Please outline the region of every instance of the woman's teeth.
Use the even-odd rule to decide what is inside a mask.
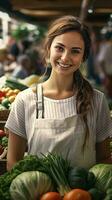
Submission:
[[[58,63],[59,66],[65,68],[67,68],[71,66],[68,64],[64,64]]]

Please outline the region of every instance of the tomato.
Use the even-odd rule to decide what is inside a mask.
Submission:
[[[3,97],[5,97],[6,93],[5,92],[0,90],[0,98]]]
[[[0,129],[0,137],[2,137],[6,136],[5,132],[4,131]]]
[[[48,192],[44,194],[43,194],[40,199],[41,200],[62,200],[61,196],[60,195],[58,192]]]
[[[81,189],[74,189],[72,190],[66,194],[65,195],[63,199],[64,200],[92,200],[92,198],[89,192],[85,190]]]

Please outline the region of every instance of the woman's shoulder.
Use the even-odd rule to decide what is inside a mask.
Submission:
[[[36,87],[37,86],[33,87],[30,87],[18,93],[17,98],[21,99],[25,100],[24,101],[29,99],[30,97],[34,98],[36,94],[36,88],[35,90]]]
[[[93,92],[94,96],[103,96],[104,94],[105,93],[101,91],[95,88],[94,87]]]
[[[96,103],[97,104],[101,103],[105,97],[105,96],[104,92],[101,91],[97,89],[93,89],[93,99]]]

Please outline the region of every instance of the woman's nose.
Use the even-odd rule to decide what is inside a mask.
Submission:
[[[70,58],[69,52],[63,52],[62,57],[61,55],[61,60],[64,62],[68,61]]]

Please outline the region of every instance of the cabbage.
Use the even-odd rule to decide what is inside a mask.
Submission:
[[[53,185],[51,180],[47,174],[37,171],[32,171],[28,172],[24,172],[20,174],[14,179],[13,180],[10,187],[10,191],[11,199],[14,200],[32,200],[37,199],[43,194],[49,191],[53,191]]]
[[[101,191],[105,193],[108,189],[112,188],[112,164],[97,164],[93,166],[89,171],[93,172],[96,178],[95,187],[99,189]]]

